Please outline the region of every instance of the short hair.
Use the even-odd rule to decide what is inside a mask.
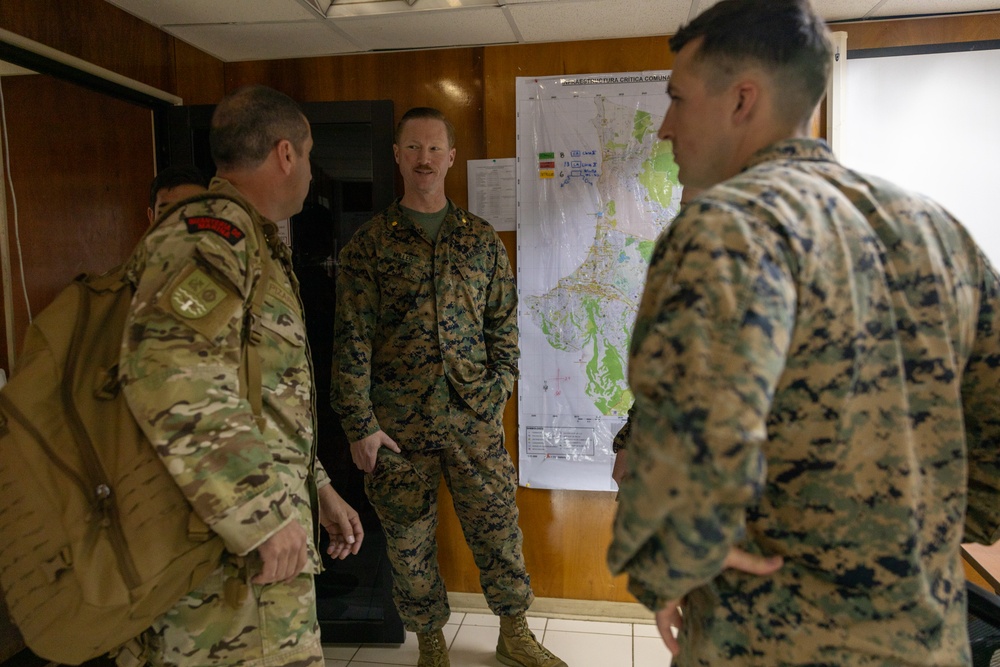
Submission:
[[[827,26],[811,7],[809,0],[724,0],[708,9],[682,28],[669,41],[670,48],[675,54],[694,39],[703,38],[695,59],[712,64],[722,80],[728,80],[748,64],[759,64],[775,76],[786,115],[796,120],[807,119],[825,93],[830,74],[833,51]]]
[[[212,158],[220,170],[252,168],[261,164],[277,143],[283,140],[289,140],[300,154],[309,133],[309,124],[298,104],[286,95],[266,86],[250,85],[239,89],[222,100],[213,113],[209,137]]]
[[[198,169],[192,166],[177,166],[173,165],[160,170],[151,182],[149,194],[149,208],[155,210],[157,196],[161,190],[171,189],[184,185],[196,185],[207,189],[209,182],[208,178]]]
[[[446,129],[449,148],[455,147],[455,130],[452,124],[441,111],[435,108],[427,107],[414,107],[407,111],[402,117],[395,128],[394,139],[394,143],[398,144],[405,124],[410,120],[421,119],[431,119],[438,120],[444,123]]]

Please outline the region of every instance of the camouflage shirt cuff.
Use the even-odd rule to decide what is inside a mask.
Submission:
[[[315,464],[315,479],[317,488],[323,487],[332,483],[332,481],[328,473],[326,472],[324,467],[317,457]]]
[[[275,483],[269,490],[252,498],[247,503],[235,508],[219,521],[212,523],[211,528],[222,537],[228,551],[237,555],[245,555],[256,548],[288,523],[296,518],[296,513],[290,502],[287,492],[280,483]]]
[[[671,599],[659,596],[653,591],[647,588],[630,576],[628,586],[629,590],[639,603],[640,603],[648,609],[654,612],[664,608]]]
[[[355,416],[341,415],[342,426],[347,436],[350,443],[356,442],[381,430],[378,422],[373,413],[365,416]]]

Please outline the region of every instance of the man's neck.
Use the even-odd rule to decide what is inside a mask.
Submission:
[[[427,213],[432,213],[442,210],[447,204],[447,198],[443,191],[431,194],[405,192],[399,204],[407,208],[418,212]]]
[[[231,171],[217,173],[218,177],[226,180],[265,218],[272,221],[282,220],[287,217],[273,197],[273,187],[266,187],[252,172]]]
[[[798,127],[771,125],[762,128],[746,135],[740,143],[735,146],[731,153],[732,157],[727,178],[731,177],[745,169],[756,154],[760,151],[779,142],[796,138],[809,138],[809,127]]]

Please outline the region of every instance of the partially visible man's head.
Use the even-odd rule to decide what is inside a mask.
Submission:
[[[814,109],[825,91],[832,60],[832,49],[827,29],[806,0],[722,0],[679,31],[669,42],[675,55],[668,92],[672,100],[658,134],[662,140],[671,141],[674,157],[679,167],[679,178],[686,187],[706,189],[737,174],[755,152],[779,140],[805,134]]]
[[[169,166],[158,173],[151,183],[149,195],[149,206],[147,210],[147,216],[150,224],[160,217],[164,211],[177,202],[205,191],[208,185],[208,180],[197,168],[182,166]]]
[[[453,166],[456,154],[454,128],[439,110],[426,107],[417,107],[406,112],[397,125],[393,148],[394,155],[404,182],[403,206],[418,208],[417,200],[424,206],[433,201],[436,206],[445,195],[445,180],[449,169]]]
[[[405,126],[411,120],[423,119],[436,120],[442,122],[446,128],[449,149],[455,147],[455,130],[453,125],[440,110],[429,107],[414,107],[407,111],[400,120],[395,128],[394,143],[398,145]]]
[[[298,104],[286,95],[266,86],[252,85],[240,89],[229,95],[216,107],[212,119],[209,142],[212,156],[219,170],[224,172],[253,168],[261,164],[280,141],[287,139],[301,156],[310,133],[309,124]]]
[[[717,90],[731,82],[736,75],[750,67],[760,67],[772,76],[780,99],[776,100],[789,121],[806,123],[825,92],[831,69],[832,49],[828,28],[812,8],[809,0],[723,0],[702,13],[670,39],[671,50],[676,54],[689,44],[696,47],[695,60],[706,69],[705,78],[711,88]]]

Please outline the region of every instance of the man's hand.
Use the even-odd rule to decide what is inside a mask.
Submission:
[[[380,430],[351,444],[351,452],[353,461],[358,468],[367,473],[371,473],[374,469],[379,448],[384,446],[399,454],[400,449],[396,442],[389,437],[384,431]]]
[[[326,530],[330,538],[327,554],[336,559],[343,559],[352,554],[357,554],[363,541],[364,533],[358,514],[336,491],[331,484],[318,489],[320,523]]]
[[[291,580],[304,570],[307,562],[307,549],[308,537],[305,531],[298,522],[293,520],[280,529],[257,548],[262,561],[261,571],[251,580],[255,584],[262,585]]]
[[[680,650],[679,644],[672,631],[672,628],[681,628],[682,617],[680,611],[680,600],[670,600],[663,609],[657,611],[655,615],[655,621],[659,632],[668,650],[675,656],[679,654]]]
[[[779,556],[765,557],[751,554],[735,547],[731,547],[723,564],[724,569],[732,569],[760,576],[766,576],[772,574],[781,568],[784,560]],[[680,646],[673,633],[672,628],[680,628],[682,623],[681,600],[670,600],[664,608],[656,612],[655,617],[657,628],[667,648],[676,656],[680,651]]]
[[[765,557],[749,553],[732,546],[722,566],[726,569],[734,569],[746,573],[761,576],[766,576],[774,573],[782,567],[783,563],[782,557],[778,556]]]

